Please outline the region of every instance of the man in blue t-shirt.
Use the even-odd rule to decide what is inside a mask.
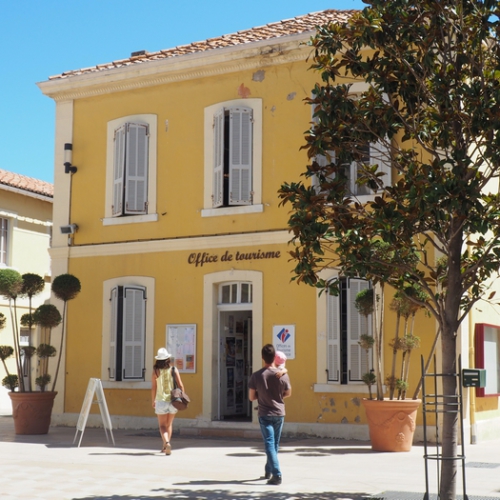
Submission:
[[[284,399],[291,396],[291,386],[288,374],[277,376],[278,371],[274,365],[275,349],[273,345],[267,343],[262,349],[263,368],[252,374],[249,383],[249,401],[258,401],[258,416],[265,447],[267,458],[265,469],[265,478],[268,479],[267,484],[278,485],[283,481],[277,455],[284,421],[285,409]]]

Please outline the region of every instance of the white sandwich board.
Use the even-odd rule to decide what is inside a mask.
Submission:
[[[74,444],[77,438],[78,432],[81,432],[80,438],[78,444],[78,448],[80,446],[90,410],[91,405],[97,403],[99,406],[107,441],[109,442],[108,430],[114,446],[115,443],[112,431],[112,425],[103,389],[101,380],[96,378],[91,378],[88,385],[77,424],[76,431],[73,443]],[[96,399],[94,402],[94,395]]]

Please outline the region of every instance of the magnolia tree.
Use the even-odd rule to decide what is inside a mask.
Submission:
[[[358,275],[391,286],[404,293],[405,287],[419,285],[427,298],[419,303],[433,315],[441,332],[442,370],[444,402],[442,456],[457,457],[458,414],[449,410],[457,393],[457,329],[477,300],[493,298],[488,288],[498,273],[500,262],[500,201],[498,179],[500,172],[500,30],[498,1],[452,0],[371,0],[363,11],[352,16],[348,23],[319,27],[311,42],[314,51],[313,67],[321,78],[308,101],[313,106],[314,119],[305,139],[309,161],[304,181],[285,183],[279,192],[283,204],[291,209],[289,223],[294,239],[295,280],[336,293],[336,284],[319,278],[321,269],[333,266],[346,276]],[[456,460],[442,461],[440,500],[453,500],[456,495]],[[390,245],[390,253],[377,252],[381,242]],[[352,86],[350,82],[362,82],[368,85]]]

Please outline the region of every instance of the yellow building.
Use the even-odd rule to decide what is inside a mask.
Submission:
[[[68,271],[82,281],[82,293],[69,304],[67,346],[64,371],[55,405],[54,422],[75,425],[90,377],[101,379],[114,425],[125,427],[157,427],[150,399],[152,367],[157,349],[165,345],[172,349],[192,402],[187,411],[177,416],[175,426],[186,432],[215,428],[257,430],[256,413],[247,400],[247,380],[251,372],[261,367],[261,347],[272,342],[288,355],[287,367],[293,384],[293,397],[287,400],[286,431],[324,436],[367,439],[366,417],[360,401],[368,392],[360,377],[372,363],[357,344],[364,323],[352,305],[355,292],[369,284],[361,280],[346,280],[341,299],[328,299],[309,287],[290,283],[293,265],[289,259],[288,212],[280,206],[277,192],[283,182],[298,179],[308,160],[301,148],[311,119],[311,109],[304,103],[319,76],[309,69],[311,48],[306,45],[318,24],[345,21],[350,12],[329,10],[155,53],[137,52],[122,60],[57,75],[39,84],[41,91],[56,101],[56,139],[54,222],[55,228],[51,252],[54,276]],[[430,335],[423,339],[425,353],[433,340],[435,323],[422,315],[419,326]],[[420,371],[417,353],[410,383],[416,386]],[[340,300],[345,314],[335,314]],[[99,423],[101,418],[94,414],[89,422]],[[387,330],[391,329],[395,320],[387,319]]]
[[[53,185],[47,182],[25,176],[0,169],[0,268],[12,268],[22,273],[33,273],[45,277],[46,281],[50,283],[51,272],[49,251],[52,226]],[[0,345],[13,345],[12,328],[8,301],[0,296],[0,310],[7,318],[7,327],[0,331]],[[12,409],[10,400],[4,387],[0,385],[0,414],[11,413]],[[50,288],[47,284],[45,291],[34,297],[33,306],[37,307],[50,297]],[[18,316],[28,312],[28,303],[26,299],[19,299],[18,304]],[[30,342],[26,332],[22,332],[21,342],[26,345]],[[15,365],[13,359],[9,359],[8,364],[10,372],[15,372]],[[0,380],[5,377],[4,368],[0,367]]]

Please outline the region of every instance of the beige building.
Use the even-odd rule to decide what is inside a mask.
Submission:
[[[47,182],[0,169],[0,268],[12,268],[21,273],[34,273],[44,277],[48,284],[44,292],[34,298],[34,308],[49,298],[51,271],[49,251],[52,229],[53,185]],[[0,331],[0,345],[13,345],[11,322],[8,303],[4,298],[0,296],[0,310],[7,318],[7,327]],[[5,388],[0,386],[0,413],[9,413],[11,409],[10,399]],[[26,312],[28,306],[25,300],[18,301],[19,317]],[[5,376],[4,369],[0,365],[0,380]],[[28,342],[28,338],[22,338],[22,342]]]

